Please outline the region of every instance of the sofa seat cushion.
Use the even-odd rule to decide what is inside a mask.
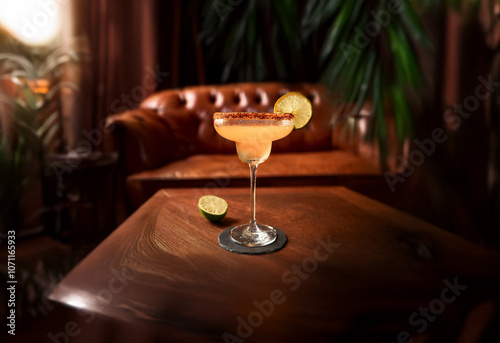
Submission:
[[[348,151],[334,150],[327,151],[290,153],[271,153],[269,159],[258,168],[257,179],[258,187],[277,186],[334,185],[341,184],[347,186],[352,182],[359,183],[369,180],[382,178],[381,171],[368,161]],[[133,174],[127,177],[127,186],[134,208],[140,205],[161,188],[188,187],[202,188],[219,187],[249,187],[249,170],[248,165],[240,161],[235,153],[233,154],[217,154],[195,155],[183,160],[172,162],[160,168]]]

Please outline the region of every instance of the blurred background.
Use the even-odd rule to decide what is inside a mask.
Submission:
[[[362,105],[371,104],[370,123],[362,139],[375,147],[375,158],[386,173],[387,190],[379,199],[478,244],[498,249],[500,242],[500,204],[499,85],[500,0],[331,1],[281,0],[274,1],[252,0],[0,0],[0,238],[4,248],[7,230],[16,230],[18,261],[23,290],[18,305],[21,309],[20,326],[29,329],[32,322],[50,314],[54,307],[45,299],[49,291],[71,268],[119,224],[115,202],[120,189],[113,183],[120,156],[106,145],[104,122],[108,116],[134,108],[149,95],[161,90],[195,85],[261,81],[321,83],[345,101],[356,104],[355,111],[361,111]],[[432,138],[435,129],[442,129],[447,136],[421,164],[410,158],[420,142]],[[0,306],[2,317],[5,310],[3,300]],[[2,267],[6,250],[2,248]]]

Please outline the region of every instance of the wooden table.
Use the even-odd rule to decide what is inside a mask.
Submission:
[[[477,246],[425,222],[341,187],[308,187],[304,188],[262,188],[257,190],[257,220],[281,228],[288,235],[288,243],[281,251],[265,255],[239,255],[225,250],[218,245],[218,236],[224,228],[249,220],[249,189],[220,189],[207,192],[226,198],[229,205],[228,216],[220,223],[207,222],[198,212],[196,200],[208,191],[194,189],[159,191],[79,264],[52,292],[50,299],[78,308],[149,327],[143,334],[178,342],[405,342],[412,336],[416,342],[459,342],[476,342],[472,338],[481,336],[498,303],[500,254]]]

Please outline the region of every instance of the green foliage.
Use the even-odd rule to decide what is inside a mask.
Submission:
[[[406,138],[412,136],[414,129],[413,117],[407,98],[407,92],[418,89],[423,83],[422,73],[416,55],[414,42],[430,48],[430,45],[417,14],[409,1],[401,0],[397,8],[391,8],[391,0],[381,0],[377,1],[342,1],[335,13],[329,14],[334,16],[326,39],[321,48],[321,64],[325,67],[320,79],[343,101],[356,104],[351,115],[356,116],[367,100],[373,104],[373,121],[368,137],[379,142],[381,150],[381,159],[385,160],[387,137],[386,115],[393,115],[398,140],[402,144]]]
[[[52,81],[58,78],[62,69],[60,67],[65,64],[71,62],[78,62],[80,59],[78,54],[72,49],[67,50],[62,47],[58,47],[60,48],[39,51],[36,53],[32,53],[25,55],[7,52],[0,53],[0,65],[2,74],[7,76],[15,81],[19,79],[32,80],[43,78]]]
[[[0,213],[1,217],[0,232],[16,229],[21,225],[24,186],[31,178],[42,177],[45,166],[45,152],[48,145],[60,129],[59,113],[57,109],[40,120],[39,115],[48,108],[58,90],[64,87],[78,88],[73,83],[56,82],[60,75],[62,65],[71,62],[78,61],[78,56],[71,50],[67,51],[62,49],[51,49],[26,56],[13,53],[0,53],[0,74],[2,79],[7,79],[17,87],[18,95],[14,98],[10,98],[0,93],[0,100],[10,108],[14,109],[10,119],[11,127],[0,127],[0,198],[1,204]],[[46,80],[49,87],[48,92],[42,93],[37,91],[32,82],[41,79]],[[10,114],[2,113],[3,117]]]
[[[406,95],[419,89],[423,83],[422,71],[416,56],[416,44],[431,49],[431,44],[424,30],[415,6],[422,8],[437,4],[437,0],[429,0],[418,2],[406,0],[395,1],[399,6],[391,12],[393,0],[327,0],[293,1],[284,0],[268,1],[261,0],[233,1],[218,0],[208,2],[204,12],[201,38],[206,47],[209,64],[216,77],[208,78],[209,82],[274,81],[297,81],[322,82],[344,103],[355,103],[351,115],[354,119],[366,102],[373,103],[373,121],[367,138],[379,141],[383,160],[386,149],[388,130],[386,123],[387,116],[393,116],[397,134],[400,144],[414,133],[413,116]],[[376,19],[377,13],[385,13],[386,19]]]

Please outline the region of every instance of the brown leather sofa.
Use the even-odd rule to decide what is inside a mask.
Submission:
[[[120,170],[125,180],[128,198],[130,202],[129,210],[135,209],[160,188],[183,187],[249,187],[249,173],[247,165],[238,160],[234,143],[220,137],[213,129],[213,112],[238,111],[273,111],[274,104],[279,97],[290,91],[299,91],[312,101],[314,114],[312,120],[305,128],[293,132],[287,137],[273,143],[271,156],[258,170],[257,186],[343,185],[359,190],[383,179],[380,169],[376,164],[360,155],[372,154],[371,146],[364,144],[350,145],[341,138],[342,130],[348,123],[344,121],[341,125],[332,125],[334,109],[323,87],[315,84],[241,83],[216,86],[198,86],[158,92],[144,100],[138,108],[109,117],[107,124],[121,158]],[[357,128],[362,127],[362,120],[357,120]]]

